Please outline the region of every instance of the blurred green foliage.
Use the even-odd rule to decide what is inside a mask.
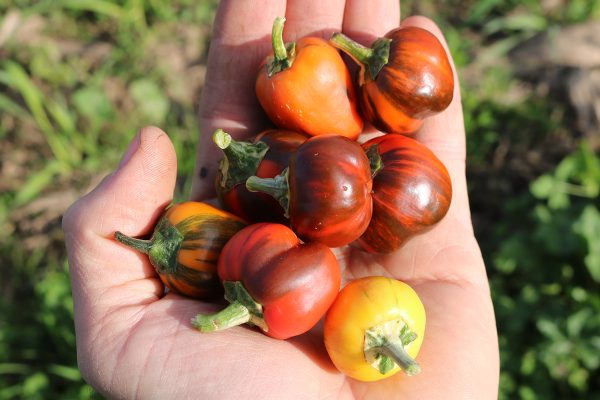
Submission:
[[[488,253],[488,263],[493,269],[490,273],[500,335],[502,363],[501,397],[509,399],[518,396],[529,399],[564,398],[597,398],[600,393],[598,382],[592,378],[597,372],[600,365],[600,297],[598,289],[600,282],[600,212],[598,199],[600,190],[600,158],[591,152],[586,142],[582,142],[577,150],[563,159],[554,170],[537,178],[530,185],[531,195],[525,195],[503,213],[505,218],[496,227],[494,236],[499,240]]]
[[[114,167],[135,131],[145,124],[157,124],[170,133],[179,158],[178,198],[185,198],[195,159],[197,95],[185,91],[190,76],[173,73],[174,66],[162,61],[185,53],[188,71],[203,67],[216,0],[16,0],[0,2],[0,27],[11,17],[28,26],[21,38],[0,43],[0,134],[3,171],[9,171],[0,184],[0,227],[3,237],[0,247],[0,400],[22,398],[93,398],[96,393],[82,381],[76,363],[72,302],[59,215],[68,204],[60,204],[54,215],[35,205],[37,200],[61,191],[75,190],[78,195]],[[431,1],[403,1],[403,16],[421,12],[435,19],[445,32],[463,82],[463,104],[467,129],[469,189],[476,231],[488,268],[499,333],[502,369],[500,399],[600,399],[600,383],[597,379],[600,362],[600,157],[574,127],[573,112],[560,96],[539,96],[533,88],[511,99],[513,88],[530,85],[514,76],[506,60],[507,52],[522,40],[560,25],[576,23],[600,17],[600,0],[570,0],[547,9],[535,0],[449,0],[440,5]],[[180,50],[180,54],[163,54],[162,41]]]
[[[12,17],[22,29],[15,38],[0,44],[0,138],[7,146],[1,148],[5,170],[17,170],[16,174],[4,176],[0,193],[0,227],[3,231],[0,247],[0,358],[0,399],[85,399],[94,397],[95,393],[81,378],[76,361],[72,298],[59,217],[52,218],[39,228],[32,228],[15,219],[15,210],[22,210],[47,194],[75,189],[80,195],[95,180],[109,172],[118,162],[129,141],[140,127],[150,124],[161,126],[170,134],[178,155],[180,176],[176,198],[185,197],[194,163],[197,128],[195,110],[197,98],[191,96],[185,101],[173,99],[179,94],[177,84],[184,87],[189,82],[177,82],[167,67],[157,62],[157,49],[166,34],[173,35],[182,25],[189,28],[189,48],[192,66],[202,64],[217,1],[137,1],[80,0],[38,1],[16,0],[0,3],[0,26]],[[27,219],[36,221],[44,211],[34,207],[32,215],[20,213]],[[25,237],[41,243],[24,244]]]

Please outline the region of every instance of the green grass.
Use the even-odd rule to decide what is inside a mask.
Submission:
[[[23,398],[93,398],[95,392],[83,382],[76,365],[72,302],[60,220],[63,210],[116,165],[131,138],[140,127],[152,123],[165,129],[173,140],[179,161],[178,200],[188,196],[198,130],[196,123],[197,92],[188,92],[188,87],[200,88],[216,1],[167,0],[15,0],[0,3],[0,26],[12,17],[24,31],[0,46],[0,230],[3,234],[0,250],[0,400]],[[574,112],[559,92],[540,96],[534,84],[515,77],[506,54],[518,43],[540,32],[600,17],[600,0],[573,0],[545,10],[538,1],[452,0],[440,4],[430,1],[404,1],[403,16],[419,12],[434,18],[444,30],[461,75],[468,141],[468,176],[474,223],[488,268],[500,337],[502,366],[501,399],[599,398],[600,388],[597,378],[600,361],[600,214],[599,207],[600,157],[575,126]]]

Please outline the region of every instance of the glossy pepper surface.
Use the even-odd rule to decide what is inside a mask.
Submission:
[[[190,297],[203,299],[213,297],[224,292],[217,275],[217,263],[221,249],[232,236],[246,225],[242,220],[233,215],[201,202],[185,202],[172,205],[166,209],[156,225],[151,238],[146,240],[132,238],[120,232],[115,232],[115,239],[124,244],[148,255],[151,263],[154,267],[164,285],[174,292]]]
[[[261,132],[249,141],[234,141],[228,133],[218,129],[213,135],[213,141],[225,154],[219,164],[219,168],[216,178],[216,191],[221,205],[227,210],[249,222],[270,222],[287,223],[283,209],[275,199],[267,194],[247,191],[245,183],[250,176],[257,176],[263,178],[272,178],[279,174],[287,167],[292,153],[310,136],[287,130],[272,129]]]
[[[215,331],[246,323],[257,326],[267,335],[279,339],[286,339],[303,333],[309,330],[320,320],[336,297],[340,287],[340,274],[338,262],[331,250],[322,244],[301,242],[295,234],[283,224],[259,223],[248,226],[232,237],[223,250],[219,259],[218,274],[225,288],[225,297],[230,303],[228,307],[214,315],[198,315],[192,320],[192,324],[203,332]]]
[[[246,183],[249,190],[261,191],[269,194],[278,199],[289,216],[291,227],[302,240],[319,242],[331,247],[338,247],[356,240],[366,229],[370,221],[372,210],[372,200],[371,196],[372,182],[369,160],[359,144],[345,137],[334,135],[325,135],[311,138],[301,145],[291,157],[288,169],[273,179],[263,179],[251,176]]]
[[[274,23],[272,36],[273,46],[273,54],[267,57],[261,66],[256,80],[255,89],[259,102],[273,123],[280,128],[306,133],[312,136],[324,134],[338,134],[354,139],[362,132],[363,122],[358,107],[355,91],[351,77],[343,60],[338,51],[325,40],[317,37],[304,37],[295,42],[285,44],[282,37],[284,18],[277,18]]]
[[[450,176],[445,166],[428,147],[413,139],[402,135],[384,135],[370,140],[362,145],[371,162],[373,176],[373,214],[367,229],[356,243],[364,250],[375,253],[389,253],[398,249],[410,238],[425,231],[440,221],[446,214],[450,206],[452,195],[452,186]]]
[[[330,42],[352,57],[362,67],[359,74],[360,96],[360,105],[365,118],[381,131],[387,133],[412,133],[420,127],[423,119],[440,112],[447,108],[453,98],[454,82],[453,71],[445,49],[435,35],[425,29],[417,27],[402,27],[390,31],[383,37],[376,40],[370,48],[364,47],[339,32],[334,34]]]
[[[422,370],[414,359],[417,355],[422,344],[426,320],[424,307],[415,291],[408,285],[395,279],[378,276],[370,276],[352,281],[343,288],[327,313],[324,325],[324,340],[327,351],[334,365],[343,373],[355,379],[363,381],[376,381],[393,375],[402,369],[408,375],[416,375]]]

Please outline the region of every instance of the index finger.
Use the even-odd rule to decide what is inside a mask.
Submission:
[[[238,0],[222,0],[219,5],[215,19],[207,64],[206,82],[202,90],[199,112],[199,122],[200,132],[191,197],[195,199],[203,199],[214,196],[213,181],[221,154],[211,141],[211,133],[218,128],[224,129],[236,139],[242,139],[254,135],[268,124],[254,93],[254,82],[259,64],[269,51],[271,45],[270,36],[273,22],[276,17],[285,15],[286,5],[285,0],[265,0],[260,2],[260,8],[255,2]]]
[[[344,15],[343,32],[364,45],[371,45],[372,41],[398,26],[400,22],[400,2],[397,0],[347,0]]]

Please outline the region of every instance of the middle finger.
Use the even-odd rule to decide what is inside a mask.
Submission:
[[[287,41],[293,41],[305,36],[319,36],[327,39],[333,32],[341,30],[344,14],[345,0],[288,0],[286,10],[286,24],[284,32],[284,39]]]

